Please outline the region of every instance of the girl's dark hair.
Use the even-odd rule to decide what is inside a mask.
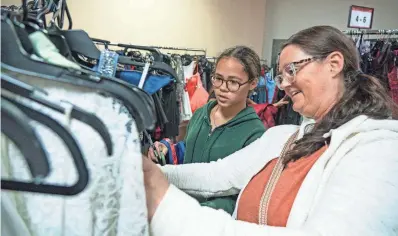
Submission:
[[[237,59],[241,63],[244,68],[245,71],[248,75],[249,81],[251,81],[260,77],[261,73],[261,67],[260,58],[256,52],[252,49],[246,46],[236,46],[227,49],[220,54],[216,61],[216,67],[221,59],[228,57],[231,57]]]
[[[316,26],[301,31],[290,37],[282,49],[289,45],[293,45],[297,46],[306,53],[317,58],[325,58],[331,53],[337,51],[341,53],[344,57],[344,67],[342,72],[344,80],[345,89],[341,98],[335,106],[316,124],[305,134],[303,138],[297,141],[292,149],[288,152],[284,158],[284,164],[309,155],[315,152],[327,143],[330,143],[330,138],[324,138],[323,135],[331,130],[337,128],[360,115],[365,115],[374,119],[386,119],[391,117],[394,106],[391,98],[385,88],[377,78],[364,74],[359,71],[359,56],[355,45],[353,41],[336,28],[329,26]]]

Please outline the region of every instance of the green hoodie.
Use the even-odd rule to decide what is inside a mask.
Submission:
[[[196,111],[191,119],[187,128],[187,133],[185,139],[185,147],[184,164],[193,163],[206,163],[219,160],[243,148],[262,136],[265,131],[264,126],[252,107],[247,107],[240,112],[232,119],[225,124],[218,127],[211,131],[210,113],[212,109],[218,102],[212,101]],[[234,210],[237,196],[229,196],[211,199],[207,199],[201,202],[202,205],[211,207],[217,209],[222,209],[232,214]]]

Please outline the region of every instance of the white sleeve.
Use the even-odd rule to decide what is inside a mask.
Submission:
[[[397,176],[398,170],[397,139],[390,141],[380,141],[360,146],[345,155],[330,177],[312,211],[303,226],[292,228],[262,226],[234,220],[226,213],[205,207],[201,207],[196,201],[172,185],[169,189],[154,216],[150,225],[150,229],[153,236],[179,236],[187,235],[194,236],[198,235],[217,236],[244,236],[248,235],[255,236],[305,236],[340,235],[396,235],[398,227],[398,180]]]
[[[171,165],[163,166],[162,170],[168,179],[170,183],[187,193],[194,196],[210,197],[225,196],[236,194],[244,187],[251,178],[263,168],[266,163],[279,155],[284,144],[291,134],[297,130],[297,126],[289,125],[285,125],[272,128],[265,132],[263,136],[244,148],[236,152],[221,160],[209,163],[201,163],[178,165]]]
[[[398,139],[395,135],[395,139],[381,140],[362,144],[345,155],[333,172],[324,186],[320,186],[323,190],[316,205],[305,223],[305,228],[314,229],[329,235],[397,235],[398,229]]]

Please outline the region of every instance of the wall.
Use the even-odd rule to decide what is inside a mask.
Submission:
[[[264,40],[265,16],[265,0],[135,0],[66,0],[72,15],[73,29],[83,29],[88,32],[91,37],[109,40],[113,42],[130,43],[138,45],[152,45],[182,47],[206,48],[209,56],[215,56],[224,49],[233,45],[242,44],[252,47],[261,55]],[[21,0],[2,0],[2,5],[21,5]]]
[[[272,39],[286,39],[296,32],[302,29],[317,25],[330,25],[343,30],[349,29],[347,27],[349,8],[352,5],[356,5],[370,7],[374,8],[373,29],[398,29],[398,0],[303,0],[299,1],[295,0],[267,0],[266,7],[266,26],[265,31],[263,53],[263,58],[270,60],[272,51]]]

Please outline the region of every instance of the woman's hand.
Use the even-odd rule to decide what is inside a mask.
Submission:
[[[160,168],[155,164],[147,157],[143,156],[143,163],[144,181],[146,193],[146,200],[148,212],[148,218],[150,222],[155,213],[156,210],[163,198],[169,188],[169,184],[165,176],[162,172]]]
[[[160,142],[155,142],[154,145],[157,150],[158,153],[162,152],[164,156],[166,156],[168,152],[168,149],[166,145]],[[152,147],[150,147],[148,151],[148,156],[152,161],[157,162],[159,162],[158,161],[154,153],[154,151]]]
[[[275,106],[277,108],[281,107],[285,105],[289,104],[289,101],[285,100],[288,98],[286,97],[283,98],[276,103],[273,104],[273,106]]]

